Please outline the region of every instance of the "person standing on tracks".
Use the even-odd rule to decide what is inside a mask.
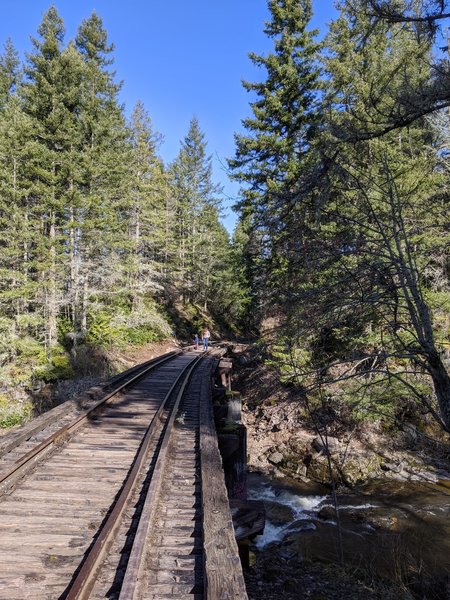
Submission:
[[[203,349],[205,352],[208,348],[208,345],[210,337],[210,333],[208,329],[208,328],[205,327],[203,330],[202,336],[203,342]]]
[[[199,349],[199,343],[200,341],[199,336],[196,332],[194,339],[195,349],[197,352]]]

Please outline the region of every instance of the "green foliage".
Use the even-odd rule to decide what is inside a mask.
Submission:
[[[27,403],[23,404],[11,401],[7,396],[0,394],[0,428],[7,428],[22,424],[28,420],[32,413],[32,407],[31,403]]]
[[[387,430],[395,430],[398,424],[397,420],[403,422],[408,405],[414,406],[416,402],[410,388],[406,386],[405,382],[415,388],[416,392],[426,396],[431,402],[432,394],[432,388],[428,383],[417,378],[409,376],[398,379],[393,377],[389,378],[380,374],[372,377],[368,382],[357,379],[351,381],[342,386],[336,396],[336,401],[350,408],[352,418],[356,423],[377,421],[382,423]],[[408,418],[412,418],[413,413],[409,410]]]
[[[128,343],[139,346],[147,343],[161,341],[167,338],[171,332],[171,328],[168,322],[154,308],[149,306],[147,309],[147,314],[139,320],[139,324],[134,325],[132,324],[124,329],[124,333],[125,339]],[[135,322],[135,316],[132,317],[131,323]]]
[[[127,344],[139,345],[164,339],[170,335],[171,327],[167,320],[160,312],[153,301],[148,300],[136,308],[117,305],[90,313],[88,320],[88,327],[86,337],[86,341],[90,346],[102,348],[125,348]]]
[[[308,29],[312,14],[312,1],[286,2],[282,0],[270,0],[269,5],[271,19],[266,25],[265,32],[273,42],[273,51],[267,56],[250,54],[251,61],[266,74],[265,81],[254,83],[244,82],[244,88],[256,94],[257,99],[251,103],[253,115],[243,121],[246,134],[236,134],[236,157],[229,161],[233,176],[243,184],[242,199],[237,205],[241,210],[241,237],[246,258],[241,263],[246,277],[249,295],[248,311],[260,316],[262,307],[270,312],[290,301],[293,277],[298,276],[299,266],[298,254],[301,250],[305,232],[307,204],[302,192],[310,186],[307,180],[312,166],[311,156],[314,156],[314,142],[321,120],[319,101],[321,87],[318,60],[321,45],[315,42],[316,32]]]
[[[114,325],[114,316],[110,311],[102,310],[90,313],[88,320],[88,326],[86,336],[86,341],[88,344],[102,348],[109,348],[114,346],[123,347],[124,341],[123,337],[124,331],[124,327]]]
[[[33,373],[35,378],[45,381],[47,383],[54,382],[63,379],[70,379],[75,375],[68,355],[63,348],[58,346],[53,348],[51,356],[49,360],[43,364],[40,365],[35,368]]]
[[[177,289],[177,297],[173,299],[184,304],[202,304],[205,311],[209,309],[216,314],[226,309],[227,299],[226,295],[227,287],[224,280],[227,269],[227,259],[230,249],[230,244],[226,230],[219,220],[219,208],[222,188],[212,182],[212,159],[206,152],[207,143],[196,118],[193,118],[178,155],[169,170],[170,191],[173,199],[176,218],[174,236],[176,251],[174,265],[174,283]]]
[[[14,426],[21,425],[29,418],[29,414],[21,412],[13,412],[4,417],[0,417],[0,428],[9,428]]]
[[[190,335],[197,333],[200,335],[201,330],[205,327],[206,322],[208,321],[208,317],[202,309],[201,307],[195,304],[190,304],[183,307],[184,316],[190,326],[191,330],[189,333]],[[210,326],[210,324],[207,325]]]
[[[18,357],[24,359],[28,363],[30,358],[32,361],[38,363],[44,361],[46,357],[46,353],[44,347],[35,340],[31,338],[19,338],[16,343],[16,352]]]
[[[278,372],[282,383],[289,385],[307,383],[307,378],[306,373],[311,372],[312,366],[312,352],[304,348],[299,348],[294,346],[287,340],[280,340],[270,347],[270,355],[266,360],[266,364],[275,368]]]
[[[432,119],[422,119],[438,94],[432,63],[432,41],[409,22],[371,21],[361,2],[340,1],[338,18],[332,23],[323,50],[307,27],[311,16],[311,2],[269,1],[271,19],[264,30],[274,43],[273,52],[267,56],[250,55],[253,62],[266,70],[265,82],[243,84],[257,95],[251,106],[254,115],[244,121],[245,133],[236,136],[236,155],[229,165],[242,185],[240,242],[244,256],[241,264],[249,285],[250,307],[260,318],[273,349],[270,360],[284,382],[295,382],[312,390],[326,388],[350,398],[355,386],[361,386],[361,400],[344,402],[354,413],[355,419],[391,417],[408,398],[424,406],[450,430],[450,378],[441,352],[449,345],[448,192],[449,123],[447,111]],[[320,81],[319,59],[326,76]],[[424,90],[429,90],[431,96],[424,101]],[[427,385],[433,384],[434,398]]]
[[[138,346],[143,345],[147,343],[153,342],[160,341],[164,338],[159,334],[150,328],[144,326],[140,327],[136,327],[132,328],[126,330],[126,340],[131,344]]]
[[[397,382],[388,382],[383,376],[379,376],[370,382],[370,387],[364,385],[362,390],[360,381],[354,381],[344,386],[337,398],[351,409],[351,413],[353,420],[357,423],[365,422],[380,421],[390,426],[393,424],[399,400],[404,397],[407,392],[404,386]]]
[[[72,341],[69,339],[68,334],[73,332],[73,324],[70,318],[66,316],[60,316],[58,319],[58,343],[67,351],[71,350],[72,345]]]
[[[161,340],[172,335],[172,325],[158,307],[177,301],[180,294],[223,317],[224,322],[236,320],[235,288],[227,232],[219,222],[221,189],[213,183],[211,158],[206,154],[206,140],[194,118],[170,173],[157,153],[161,136],[153,131],[151,120],[142,103],[138,101],[128,122],[118,96],[122,85],[114,80],[112,47],[101,19],[95,12],[80,24],[74,41],[65,43],[64,23],[53,5],[44,15],[23,65],[9,41],[0,57],[0,261],[0,276],[4,284],[0,292],[0,365],[6,386],[25,384],[34,376],[50,382],[73,374],[68,356],[87,343],[90,351],[119,348]]]

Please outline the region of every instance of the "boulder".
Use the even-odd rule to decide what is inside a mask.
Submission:
[[[323,484],[330,484],[330,475],[329,471],[328,462],[323,456],[317,458],[312,460],[307,469],[307,477],[312,480]]]
[[[323,442],[320,437],[313,438],[312,445],[313,449],[320,453],[321,452],[326,452],[328,447],[329,453],[337,453],[340,449],[341,445],[338,439],[334,437],[328,437],[327,439],[323,438]]]
[[[318,513],[318,517],[321,519],[326,520],[335,520],[336,518],[336,511],[334,506],[328,505],[323,505],[325,506],[321,507]]]
[[[412,481],[425,482],[435,484],[439,482],[439,477],[437,473],[429,471],[424,470],[416,472],[408,472],[407,475],[408,475],[407,480]]]
[[[299,463],[295,472],[295,474],[300,476],[301,477],[306,477],[307,473],[307,468],[306,464],[300,463]]]
[[[282,454],[279,452],[272,452],[268,457],[268,461],[273,464],[276,465],[280,464],[283,462],[284,458],[283,454]]]
[[[390,461],[386,461],[380,464],[380,466],[381,470],[386,471],[384,472],[391,471],[395,473],[401,473],[403,470],[403,463],[398,464]]]
[[[287,505],[278,503],[273,501],[268,501],[264,500],[264,505],[266,513],[266,517],[269,521],[275,525],[282,525],[290,523],[295,517],[295,512],[293,508]]]
[[[351,455],[342,466],[343,474],[343,478],[346,484],[352,486],[369,481],[380,476],[382,472],[380,468],[380,460],[378,456],[374,455],[361,456],[355,455]]]

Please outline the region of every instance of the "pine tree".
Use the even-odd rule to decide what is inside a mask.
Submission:
[[[28,166],[30,175],[33,180],[31,213],[33,217],[30,227],[34,233],[33,250],[35,258],[36,277],[40,287],[40,301],[44,307],[44,314],[46,322],[46,343],[50,348],[55,345],[57,338],[57,317],[63,302],[62,294],[66,246],[64,240],[67,224],[66,198],[74,193],[72,183],[77,147],[77,120],[81,74],[81,66],[78,54],[71,45],[63,51],[64,26],[56,10],[53,6],[44,16],[38,31],[40,39],[33,39],[34,53],[29,55],[26,70],[27,81],[23,88],[24,108],[31,121],[34,134],[35,154]]]
[[[6,361],[14,357],[23,337],[43,329],[43,323],[36,309],[36,283],[32,279],[32,273],[35,268],[31,252],[33,237],[29,227],[30,217],[30,193],[31,183],[27,167],[34,155],[34,144],[32,138],[32,124],[29,118],[24,112],[17,88],[21,85],[17,55],[10,42],[6,46],[5,55],[0,58],[0,82],[3,94],[2,106],[0,112],[0,273],[3,284],[0,293],[0,310],[1,332],[0,353]]]
[[[368,387],[362,384],[363,397],[378,400],[377,393],[383,398],[385,386],[411,394],[448,430],[450,423],[450,379],[440,357],[435,335],[427,281],[421,273],[430,251],[430,234],[435,239],[445,234],[440,187],[442,178],[436,152],[432,149],[433,133],[429,123],[417,121],[407,130],[388,130],[380,135],[396,109],[395,100],[403,89],[419,89],[431,77],[426,56],[430,48],[412,27],[381,23],[372,30],[362,14],[355,14],[354,3],[341,3],[341,17],[332,26],[326,63],[328,74],[327,114],[326,131],[321,141],[325,153],[334,153],[332,165],[328,172],[329,195],[323,200],[320,218],[309,234],[310,272],[298,288],[290,320],[291,332],[297,324],[303,344],[307,344],[311,353],[307,371],[314,365],[325,381],[332,381],[333,365],[341,362],[358,365],[359,371],[374,378]],[[427,373],[433,385],[438,407],[434,406],[431,389],[426,390],[422,373]],[[348,372],[356,374],[352,366]]]
[[[0,110],[6,106],[7,102],[11,95],[15,90],[19,82],[20,77],[19,70],[19,61],[18,54],[13,45],[11,40],[9,38],[4,47],[4,52],[0,57]]]
[[[84,66],[81,87],[81,99],[79,115],[79,125],[82,149],[79,160],[82,173],[81,206],[74,207],[73,228],[73,259],[71,280],[72,296],[76,309],[74,317],[74,328],[84,336],[87,330],[90,300],[97,306],[107,305],[112,302],[114,286],[121,280],[125,266],[121,264],[124,249],[129,248],[128,233],[129,224],[126,218],[128,188],[126,181],[130,151],[125,121],[122,108],[118,102],[118,94],[121,86],[114,81],[114,74],[109,68],[113,61],[111,54],[114,46],[108,43],[107,34],[99,17],[94,12],[90,18],[81,23],[76,38],[76,46],[83,59]]]
[[[241,327],[246,331],[257,332],[264,317],[265,311],[262,291],[267,290],[266,283],[269,277],[266,273],[264,255],[262,234],[260,229],[256,226],[254,214],[247,212],[242,212],[236,227],[233,238],[233,262],[238,291],[237,298],[239,302],[238,316]]]
[[[130,225],[129,236],[131,245],[128,263],[128,283],[133,306],[140,304],[145,293],[156,291],[160,285],[161,274],[164,257],[159,248],[164,233],[165,207],[165,176],[162,164],[156,153],[160,140],[160,136],[154,133],[151,125],[151,121],[142,103],[138,102],[132,114],[130,126],[131,148],[132,147],[129,177],[130,194],[129,199],[129,221]]]
[[[307,30],[312,14],[310,0],[270,0],[269,5],[272,19],[265,28],[266,35],[274,40],[274,51],[266,57],[250,54],[253,63],[267,71],[266,81],[259,83],[244,83],[245,88],[257,94],[257,100],[251,103],[253,116],[244,120],[243,124],[248,133],[236,136],[236,157],[229,161],[234,177],[243,183],[243,199],[238,206],[245,215],[248,228],[251,222],[253,248],[260,246],[260,260],[252,259],[260,264],[259,272],[268,283],[272,280],[276,289],[273,297],[277,303],[289,292],[293,264],[301,250],[305,216],[305,201],[302,195],[310,169],[311,149],[320,120],[318,109],[319,81],[320,71],[317,62],[320,45],[313,40],[317,32]]]
[[[178,156],[171,166],[170,173],[173,194],[176,204],[176,227],[175,238],[177,243],[176,278],[182,301],[187,302],[201,302],[207,306],[210,295],[212,271],[213,267],[208,258],[214,242],[211,235],[212,229],[216,227],[219,217],[218,213],[220,186],[215,185],[212,180],[212,168],[211,157],[206,155],[206,143],[196,118],[192,118],[187,136],[184,139]]]

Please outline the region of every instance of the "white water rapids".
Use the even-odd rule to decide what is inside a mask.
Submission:
[[[315,529],[314,523],[310,522],[311,517],[315,515],[322,503],[327,497],[325,496],[305,496],[292,493],[286,490],[276,490],[267,482],[260,481],[249,489],[249,499],[267,501],[273,502],[283,506],[288,506],[293,512],[293,522],[302,521],[306,522],[298,527],[293,528],[291,523],[279,525],[273,523],[267,518],[263,535],[257,536],[256,541],[256,547],[262,548],[275,541],[281,541],[288,530],[291,531],[297,531],[309,529]]]
[[[273,487],[270,482],[261,478],[252,478],[252,482],[249,488],[249,499],[264,501],[290,508],[293,514],[291,522],[280,524],[271,522],[270,518],[266,518],[264,533],[256,538],[255,543],[260,550],[272,542],[280,542],[287,533],[317,529],[313,520],[317,520],[319,510],[326,507],[332,507],[330,496],[322,495],[307,495],[290,491],[285,489]],[[340,510],[352,509],[353,511],[377,508],[379,504],[369,503],[360,504],[343,504],[339,506]],[[328,525],[336,525],[335,521],[327,519]]]

